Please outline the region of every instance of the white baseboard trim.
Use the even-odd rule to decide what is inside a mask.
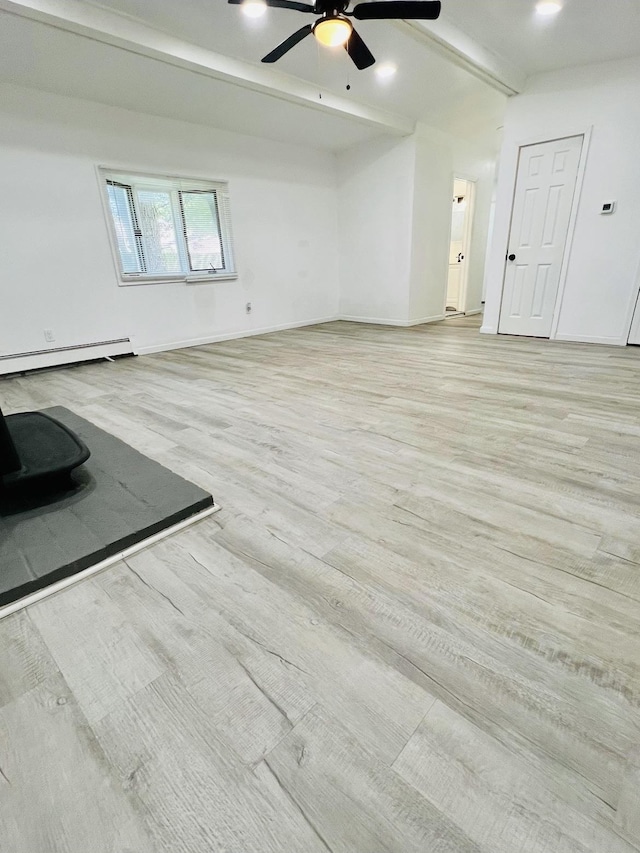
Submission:
[[[302,321],[298,321],[266,327],[241,330],[199,338],[137,348],[137,354],[144,355],[184,348],[195,347],[213,343],[267,334],[274,332],[321,324],[342,319],[339,315],[331,316]]]
[[[446,318],[446,314],[442,312],[442,314],[430,316],[408,321],[405,325],[410,327],[413,326],[427,324],[441,321]]]
[[[350,315],[340,315],[337,319],[348,322],[376,325],[381,325],[397,327],[407,327],[425,324],[439,321],[445,319],[445,314],[441,314],[428,317],[420,318],[413,320],[405,320],[385,318],[366,317]]]
[[[479,309],[475,309],[469,310],[465,312],[465,316],[471,316],[480,314],[484,313],[482,308],[477,308]]]
[[[483,325],[480,330],[480,333],[485,334],[497,334],[497,330],[495,327]]]
[[[212,506],[126,549],[84,570],[0,608],[0,619],[31,605],[91,576],[140,551],[198,522],[220,510],[220,506],[214,503]]]
[[[623,347],[627,345],[627,341],[625,338],[617,337],[595,336],[587,336],[565,335],[557,334],[552,340],[563,342],[587,343],[594,344]]]
[[[340,315],[338,319],[348,322],[376,325],[399,326],[406,326],[408,321],[396,319],[382,318],[367,317],[351,315]]]
[[[135,353],[130,338],[124,338],[116,340],[78,345],[24,353],[0,355],[0,375],[19,373],[27,371],[91,360]]]

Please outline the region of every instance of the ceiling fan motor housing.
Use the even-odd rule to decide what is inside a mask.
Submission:
[[[315,14],[332,17],[340,17],[344,12],[349,4],[349,0],[341,2],[338,0],[316,0],[314,7]]]

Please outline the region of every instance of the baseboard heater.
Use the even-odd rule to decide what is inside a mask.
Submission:
[[[120,338],[112,340],[89,343],[29,352],[0,355],[0,375],[12,374],[49,367],[65,365],[96,359],[135,354],[130,338]]]

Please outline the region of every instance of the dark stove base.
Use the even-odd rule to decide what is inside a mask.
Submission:
[[[24,489],[0,493],[0,606],[8,604],[92,566],[212,506],[212,496],[93,424],[61,406],[44,410],[74,431],[91,450],[91,458],[69,476],[42,484],[36,495]]]

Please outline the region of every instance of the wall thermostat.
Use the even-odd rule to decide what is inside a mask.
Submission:
[[[607,201],[602,204],[601,214],[610,214],[614,213],[616,206],[616,201]]]

